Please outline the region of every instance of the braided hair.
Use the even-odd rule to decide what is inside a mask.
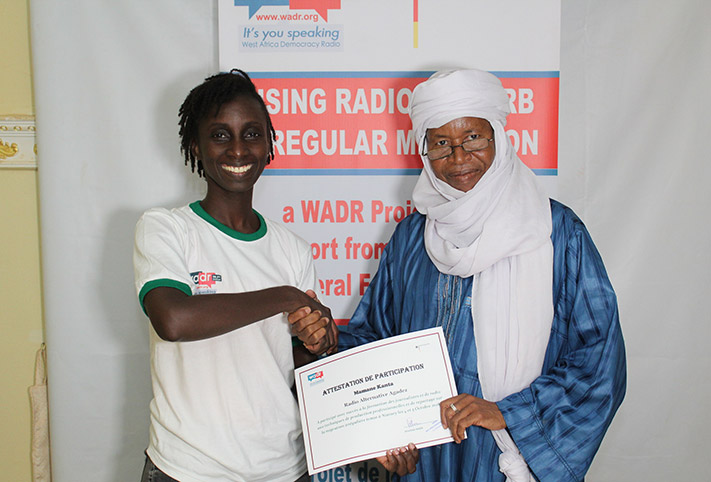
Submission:
[[[197,143],[199,122],[209,115],[213,116],[217,114],[222,106],[240,96],[245,96],[257,100],[265,115],[269,132],[269,153],[267,164],[274,158],[273,142],[276,134],[264,101],[257,91],[255,86],[247,73],[238,69],[233,69],[228,73],[220,73],[206,78],[204,82],[192,89],[179,109],[179,134],[181,141],[181,151],[184,157],[185,165],[190,165],[192,173],[196,171],[201,178],[204,172],[201,160],[196,158],[191,147]]]

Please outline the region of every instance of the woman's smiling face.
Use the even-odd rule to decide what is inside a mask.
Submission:
[[[486,148],[472,152],[466,152],[460,145],[466,141],[480,138],[493,139],[494,135],[493,129],[487,120],[474,117],[463,117],[451,121],[441,127],[427,130],[427,148],[432,149],[436,147],[457,146],[449,156],[429,162],[436,177],[454,188],[466,193],[473,188],[492,164],[495,157],[495,146],[493,141],[489,141]]]
[[[193,148],[196,158],[201,160],[208,185],[208,190],[221,190],[224,194],[250,192],[266,166],[269,154],[269,131],[266,115],[257,100],[246,96],[239,96],[222,105],[214,117],[207,116],[199,122],[197,140]]]

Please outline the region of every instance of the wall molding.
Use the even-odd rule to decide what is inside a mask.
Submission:
[[[34,116],[24,115],[0,115],[0,168],[25,169],[37,169],[37,150],[35,134],[36,130]]]

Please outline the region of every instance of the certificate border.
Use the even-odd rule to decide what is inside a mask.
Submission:
[[[453,380],[453,374],[445,339],[441,326],[412,332],[373,342],[353,348],[341,354],[336,354],[297,369],[299,391],[303,396],[304,390],[304,377],[306,373],[342,359],[396,343],[434,336],[439,344],[441,356],[445,362],[445,367],[449,389],[449,397],[454,396],[458,393]],[[309,417],[305,405],[302,411],[307,422],[303,430],[304,436],[308,438],[310,464],[314,471],[312,475],[333,468],[380,455],[381,451],[360,454],[318,466],[314,463],[313,447],[308,421]],[[415,445],[419,448],[429,447],[440,443],[444,440],[452,440],[452,436],[423,441]]]

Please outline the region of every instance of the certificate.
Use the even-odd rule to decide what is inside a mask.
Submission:
[[[411,442],[420,448],[453,441],[450,431],[441,426],[439,402],[457,394],[449,356],[441,326],[377,341],[335,354],[297,369],[295,375],[309,473],[313,474],[339,466],[384,455],[388,450],[406,445]]]

